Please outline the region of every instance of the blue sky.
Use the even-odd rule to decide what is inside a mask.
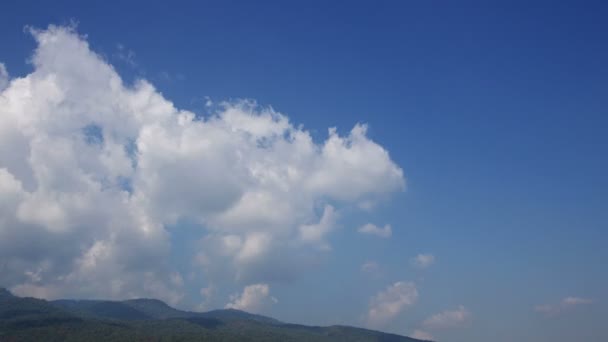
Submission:
[[[397,312],[370,327],[407,335],[427,333],[440,341],[607,341],[605,319],[608,315],[607,230],[608,73],[607,6],[601,2],[488,2],[442,3],[433,1],[329,2],[140,2],[82,5],[77,2],[43,2],[21,1],[4,4],[0,16],[0,59],[13,81],[43,69],[27,62],[39,45],[24,26],[45,30],[51,24],[66,27],[77,21],[72,37],[83,41],[121,76],[127,88],[137,86],[137,79],[147,79],[174,107],[208,117],[221,101],[255,100],[262,112],[269,107],[289,118],[294,127],[302,126],[321,147],[331,126],[344,138],[357,123],[367,124],[366,137],[390,154],[385,171],[402,168],[405,190],[395,183],[387,184],[371,210],[359,209],[356,204],[329,200],[333,193],[315,196],[314,222],[321,221],[325,205],[331,204],[338,212],[325,241],[332,250],[294,250],[285,240],[262,266],[247,271],[249,280],[224,274],[193,273],[195,254],[209,247],[202,241],[210,228],[186,215],[163,225],[170,246],[162,258],[182,279],[180,307],[192,308],[202,302],[200,290],[214,284],[211,307],[219,307],[244,298],[246,285],[267,285],[250,290],[270,299],[259,311],[282,320],[318,325],[341,324],[367,326],[374,301],[403,300]],[[35,259],[0,251],[0,262],[25,259],[42,266],[46,254],[57,252],[46,245]],[[356,231],[366,223],[392,226],[392,236],[385,238]],[[412,265],[411,259],[420,254],[433,254],[435,262],[423,268]],[[25,184],[18,171],[11,171],[9,156],[0,150],[0,165]],[[20,286],[24,280],[16,275],[0,280],[10,287]],[[408,288],[394,284],[414,284],[417,294],[414,301]],[[34,279],[38,287],[47,285],[43,276]],[[374,262],[370,272],[361,271],[364,263]],[[384,184],[390,177],[383,173],[377,182]],[[401,297],[390,297],[391,289],[397,289]],[[211,259],[220,269],[224,259]],[[32,237],[21,240],[28,247]],[[16,236],[6,233],[5,242]]]

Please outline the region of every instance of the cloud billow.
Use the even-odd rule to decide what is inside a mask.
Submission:
[[[252,285],[246,286],[240,294],[233,294],[231,297],[231,301],[224,307],[228,309],[237,309],[257,313],[267,306],[279,302],[275,297],[270,296],[270,288],[268,284],[254,284]]]
[[[366,320],[366,324],[370,327],[375,328],[381,328],[390,322],[404,310],[414,305],[418,299],[419,295],[416,285],[411,282],[399,281],[389,286],[384,290],[379,292],[370,299],[369,307]]]
[[[358,232],[361,234],[371,235],[376,236],[382,238],[390,238],[392,235],[392,229],[391,225],[387,224],[383,227],[379,227],[374,224],[370,223],[368,223],[358,228]]]
[[[357,124],[344,136],[331,127],[326,141],[316,143],[307,131],[291,123],[287,116],[249,101],[225,102],[205,118],[177,108],[144,79],[127,87],[113,67],[89,48],[87,41],[69,27],[50,26],[44,30],[30,30],[38,45],[32,57],[33,72],[23,77],[10,79],[3,66],[0,75],[0,268],[4,284],[20,294],[50,298],[65,294],[115,298],[153,296],[177,303],[183,298],[183,282],[167,260],[173,246],[166,227],[187,220],[197,223],[205,233],[195,267],[210,267],[219,260],[236,274],[250,273],[269,262],[272,250],[293,251],[317,248],[329,250],[328,239],[342,206],[369,203],[404,188],[403,171],[391,159],[387,151],[366,136],[366,125]]]

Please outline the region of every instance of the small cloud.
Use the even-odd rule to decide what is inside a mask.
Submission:
[[[454,328],[459,327],[466,323],[470,318],[470,313],[464,306],[460,305],[457,310],[447,310],[440,313],[434,315],[426,319],[422,324],[425,328],[433,330],[442,329]]]
[[[433,339],[433,336],[429,333],[425,331],[417,329],[416,331],[415,329],[411,337],[421,340],[429,341]]]
[[[181,81],[185,80],[185,76],[183,74],[179,73],[174,73],[164,70],[157,73],[157,79],[161,81],[166,82],[172,83],[177,81]]]
[[[120,60],[132,67],[136,67],[138,65],[136,61],[135,60],[135,53],[133,50],[126,48],[122,43],[121,45],[120,43],[116,45],[117,50],[116,51],[113,55],[116,59]]]
[[[406,282],[400,281],[391,285],[371,298],[367,318],[367,325],[371,327],[379,327],[383,326],[389,322],[405,309],[415,304],[418,297],[418,293],[415,284],[411,282]]]
[[[374,261],[367,261],[361,265],[361,271],[365,273],[375,273],[379,271],[379,265]]]
[[[584,298],[574,297],[567,297],[562,300],[562,304],[567,306],[571,306],[585,304],[591,304],[592,302],[592,300]]]
[[[206,96],[205,97],[205,107],[211,107],[215,104],[214,103],[210,97]]]
[[[534,311],[545,314],[546,315],[554,315],[560,312],[561,311],[558,305],[552,305],[546,304],[544,305],[537,305],[534,307]]]
[[[171,81],[171,75],[166,71],[161,71],[160,73],[159,71],[159,76],[162,80],[167,81]]]
[[[415,267],[421,269],[425,269],[431,266],[435,262],[435,258],[433,254],[418,254],[417,256],[411,259],[410,260],[410,264]]]
[[[390,238],[392,235],[392,230],[391,225],[387,224],[383,227],[382,228],[375,225],[371,223],[369,223],[360,227],[358,230],[359,233],[364,234],[374,235],[383,238]]]
[[[213,286],[209,286],[200,289],[200,294],[203,298],[207,299],[211,297],[215,291],[215,289]]]
[[[230,298],[231,302],[226,305],[225,308],[229,308],[247,311],[250,312],[259,312],[270,303],[274,304],[278,302],[276,298],[269,295],[270,289],[268,284],[254,284],[252,285],[246,286],[241,294],[233,294]]]
[[[582,305],[590,304],[593,302],[591,299],[576,297],[567,297],[562,299],[559,303],[555,304],[548,304],[538,305],[534,307],[534,310],[547,316],[552,316],[557,315],[574,307]]]

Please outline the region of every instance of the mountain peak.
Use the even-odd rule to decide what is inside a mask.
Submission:
[[[147,298],[134,298],[136,299],[131,299],[123,301],[126,303],[141,304],[155,305],[158,306],[169,307],[169,305],[161,300],[157,299]]]

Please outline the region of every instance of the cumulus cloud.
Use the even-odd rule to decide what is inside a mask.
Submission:
[[[70,27],[51,26],[43,30],[30,30],[38,45],[32,56],[33,73],[7,82],[8,74],[2,66],[0,80],[6,85],[0,94],[0,272],[3,283],[19,294],[55,297],[64,295],[120,298],[140,296],[156,297],[175,303],[182,300],[184,281],[168,262],[172,247],[168,227],[184,220],[198,224],[203,237],[196,257],[198,267],[209,269],[216,265],[240,279],[249,274],[263,279],[272,274],[265,267],[276,260],[273,253],[281,253],[282,269],[288,269],[308,249],[326,246],[340,206],[357,206],[361,203],[372,203],[392,192],[403,190],[405,182],[401,168],[394,163],[385,149],[367,137],[365,124],[357,124],[343,136],[333,127],[324,141],[314,141],[308,131],[290,122],[288,117],[269,108],[261,108],[252,101],[228,102],[215,106],[212,113],[202,116],[177,108],[144,79],[127,86],[113,67],[89,48],[87,41]]]
[[[387,224],[383,227],[379,227],[371,223],[367,223],[359,228],[358,232],[362,234],[374,235],[383,238],[390,238],[392,235],[392,230],[391,225]]]
[[[460,305],[457,309],[453,310],[446,310],[440,313],[434,315],[424,320],[422,324],[425,328],[433,330],[434,329],[443,329],[454,328],[459,327],[466,323],[470,318],[471,314],[464,306]]]
[[[550,316],[554,316],[569,310],[577,306],[590,304],[594,302],[591,299],[578,297],[567,297],[562,299],[559,303],[553,304],[547,304],[539,305],[535,306],[534,310],[545,315]]]
[[[421,269],[425,269],[431,266],[435,262],[435,258],[434,255],[430,254],[418,254],[418,255],[411,259],[410,260],[410,264],[415,267]]]
[[[376,328],[384,326],[393,319],[405,309],[414,305],[418,297],[418,292],[414,283],[400,281],[391,285],[371,298],[367,318],[367,322],[368,326]]]
[[[237,309],[249,312],[257,313],[263,310],[266,306],[279,302],[275,297],[270,296],[270,288],[268,284],[254,284],[252,285],[246,286],[240,294],[233,294],[230,298],[231,302],[226,305],[225,308]]]

